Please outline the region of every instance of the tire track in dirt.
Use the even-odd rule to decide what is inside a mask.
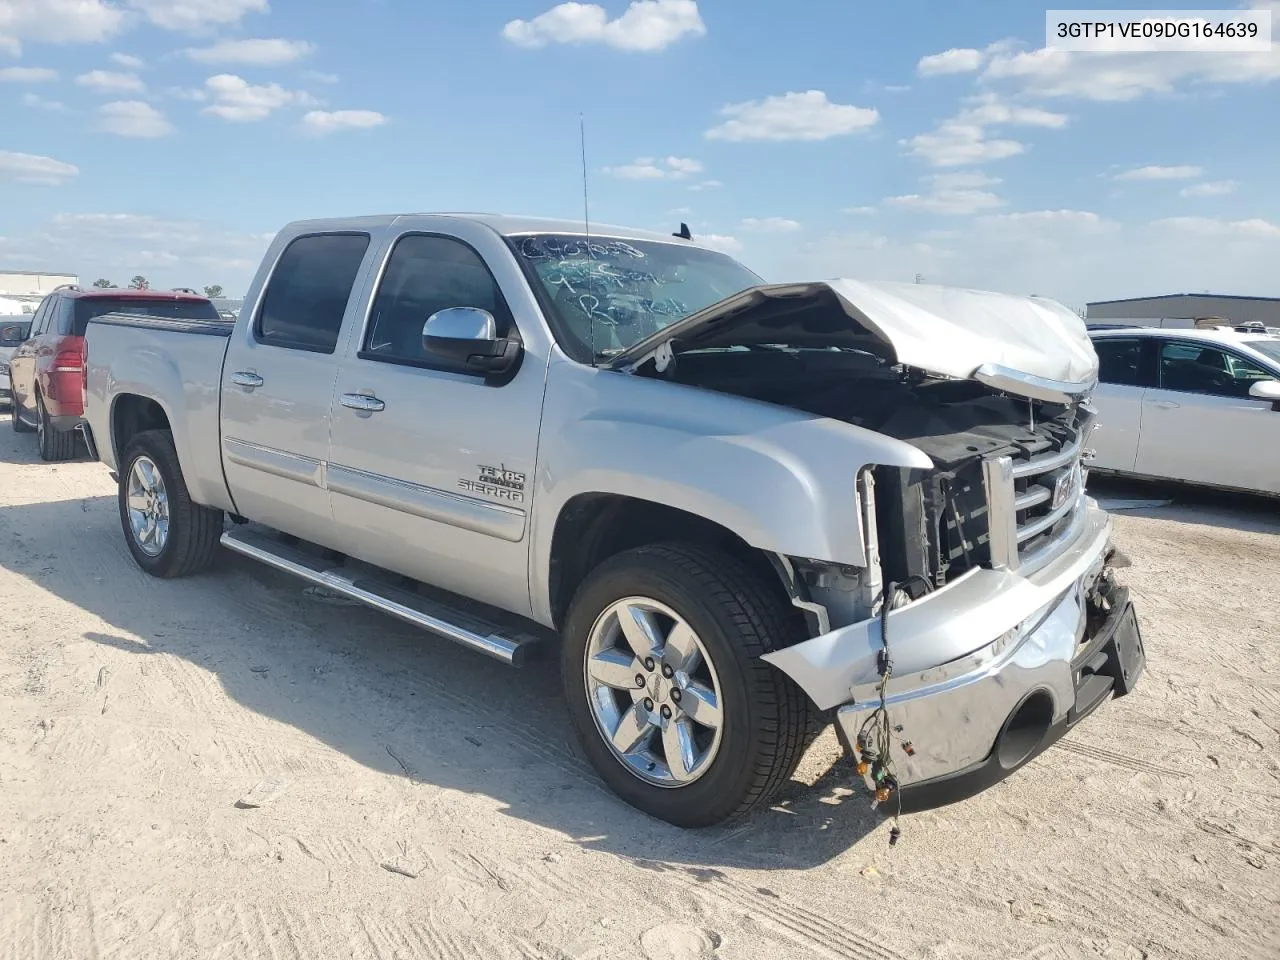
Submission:
[[[1192,775],[1192,771],[1158,764],[1092,744],[1087,744],[1074,739],[1064,738],[1057,743],[1059,748],[1083,757],[1134,771],[1162,777],[1172,777],[1178,779],[1189,779]]]

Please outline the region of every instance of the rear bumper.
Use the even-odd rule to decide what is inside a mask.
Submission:
[[[1079,535],[1066,550],[1028,577],[1006,570],[978,569],[888,615],[889,647],[894,666],[885,697],[893,738],[892,771],[900,786],[903,809],[921,809],[973,795],[1000,780],[1038,754],[1115,691],[1123,679],[1117,666],[1099,654],[1133,614],[1124,591],[1116,589],[1106,571],[1110,532],[1110,519],[1090,500]],[[849,750],[879,705],[877,659],[884,646],[879,618],[847,626],[765,657],[795,680],[821,709],[836,709],[837,729]],[[1095,600],[1100,591],[1115,605],[1111,616],[1101,616]],[[1129,664],[1133,679],[1122,683],[1126,690],[1136,680],[1142,664]],[[1011,719],[1018,738],[1007,737]]]
[[[60,433],[70,432],[75,430],[83,423],[83,418],[78,414],[70,414],[54,415],[51,413],[49,419],[50,424],[54,430]]]

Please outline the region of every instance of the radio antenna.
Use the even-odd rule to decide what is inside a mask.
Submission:
[[[590,226],[588,188],[588,169],[586,156],[585,123],[584,115],[580,112],[580,145],[582,169],[584,220],[584,229],[587,255],[588,259],[593,259],[590,236]],[[592,367],[596,365],[597,359],[594,328],[594,311],[588,311],[589,341]]]

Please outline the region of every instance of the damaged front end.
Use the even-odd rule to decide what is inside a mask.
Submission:
[[[815,637],[764,657],[794,680],[820,709],[834,711],[843,742],[869,772],[882,800],[889,781],[902,811],[934,806],[978,793],[1024,764],[1110,696],[1130,691],[1145,660],[1132,604],[1114,578],[1109,519],[1085,493],[1089,436],[1095,425],[1088,397],[1096,377],[1096,360],[1080,319],[1051,301],[904,285],[833,282],[748,291],[671,327],[661,343],[643,343],[618,360],[632,372],[778,404],[844,422],[909,444],[929,456],[931,469],[866,466],[849,490],[860,499],[866,569],[836,568],[811,559],[783,558],[793,600],[809,616]],[[875,757],[867,757],[868,730],[879,730]]]

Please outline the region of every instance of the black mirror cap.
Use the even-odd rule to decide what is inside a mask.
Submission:
[[[424,337],[424,345],[429,356],[471,372],[483,374],[488,385],[501,385],[510,381],[517,371],[524,353],[521,341],[510,336],[494,339],[468,340],[432,337]]]

